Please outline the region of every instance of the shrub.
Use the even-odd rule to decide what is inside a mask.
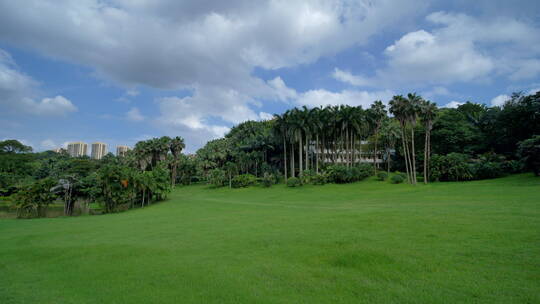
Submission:
[[[256,179],[257,180],[255,176],[250,174],[241,174],[243,175],[238,175],[233,178],[232,181],[232,187],[235,188],[247,187],[256,183]]]
[[[390,179],[391,183],[395,184],[399,184],[404,182],[405,178],[404,179],[403,175],[399,174],[397,174],[393,175]]]
[[[307,184],[311,183],[311,181],[314,175],[316,175],[316,173],[312,170],[305,170],[302,172],[302,176],[300,177],[302,184]]]
[[[46,179],[39,180],[23,188],[18,192],[12,196],[13,200],[13,205],[17,210],[17,217],[22,218],[43,217],[49,204],[53,203],[56,198],[55,194],[50,189],[55,186],[55,181],[50,178],[44,178]]]
[[[521,173],[524,169],[524,163],[518,160],[510,160],[508,161],[504,161],[501,165],[503,171],[507,173],[512,174]]]
[[[536,176],[540,176],[540,135],[536,135],[531,138],[523,141],[519,143],[518,151],[518,155],[523,163],[525,164],[526,169],[533,171]]]
[[[214,169],[209,172],[208,182],[214,187],[220,187],[224,186],[227,180],[226,176],[225,171],[224,171],[220,169]]]
[[[360,164],[358,165],[350,168],[353,181],[359,181],[364,179],[374,174],[374,169],[372,165],[368,164]]]
[[[381,171],[377,173],[377,180],[382,181],[384,181],[388,178],[388,174],[386,173],[387,172]]]
[[[274,184],[276,183],[276,179],[274,175],[270,173],[264,173],[264,174],[261,180],[261,185],[262,183],[263,187],[270,187]]]
[[[314,185],[322,185],[326,184],[327,180],[327,179],[326,175],[322,174],[315,174],[311,179],[311,183]]]
[[[356,166],[348,168],[343,165],[332,165],[327,167],[325,173],[329,182],[338,183],[349,183],[359,181],[365,179],[373,174],[373,169],[372,165],[366,164],[361,164]]]
[[[475,179],[487,179],[500,177],[504,175],[504,171],[502,167],[501,163],[488,161],[482,159],[477,162],[471,165],[471,173]]]
[[[330,182],[337,183],[348,183],[352,181],[351,173],[348,169],[348,168],[342,165],[331,165],[326,169],[326,173],[328,177],[328,181]]]
[[[297,187],[302,186],[302,183],[300,179],[295,177],[289,177],[287,181],[287,186],[290,187]]]
[[[473,178],[472,169],[468,162],[469,158],[468,155],[459,153],[450,153],[446,155],[433,155],[430,162],[430,179],[438,181],[460,181],[469,180]]]

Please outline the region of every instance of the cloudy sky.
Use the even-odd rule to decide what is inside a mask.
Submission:
[[[291,107],[302,105],[346,104],[367,106],[377,98],[387,102],[393,95],[416,92],[442,106],[455,106],[466,100],[498,106],[514,91],[529,92],[540,88],[540,1],[460,0],[456,1],[378,0],[273,0],[269,1],[243,0],[72,0],[0,0],[0,139],[17,138],[39,150],[54,148],[75,140],[107,142],[112,150],[119,144],[133,145],[138,140],[164,135],[185,137],[189,152],[193,152],[209,139],[222,136],[233,125],[246,120],[266,119]]]

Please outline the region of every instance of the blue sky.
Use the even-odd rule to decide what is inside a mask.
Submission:
[[[465,100],[499,106],[514,91],[531,92],[540,88],[540,4],[536,1],[395,1],[327,0],[297,1],[287,0],[260,1],[242,0],[220,1],[81,0],[77,1],[53,0],[18,1],[0,0],[0,139],[15,138],[33,146],[38,151],[59,147],[70,141],[105,141],[112,152],[117,145],[132,145],[138,140],[164,135],[185,137],[188,152],[193,152],[210,139],[222,136],[231,126],[247,119],[265,119],[288,108],[305,105],[348,104],[366,107],[379,98],[386,103],[393,95],[416,92],[444,107],[454,107]]]

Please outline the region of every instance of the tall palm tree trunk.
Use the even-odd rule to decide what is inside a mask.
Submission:
[[[294,177],[295,177],[295,166],[294,149],[294,140],[291,144],[291,176]]]
[[[319,136],[320,135],[316,134],[316,165],[316,171],[317,175],[319,172],[319,158],[320,154],[319,145]]]
[[[428,184],[427,171],[428,151],[428,133],[427,130],[425,135],[424,150],[424,184]]]
[[[309,139],[310,139],[308,135],[306,134],[305,151],[305,170],[309,170],[309,160],[308,151]]]
[[[387,146],[386,150],[387,158],[387,173],[389,176],[390,172],[390,166],[391,158],[389,149]]]
[[[142,203],[141,207],[144,207],[145,198],[146,190],[147,189],[143,188]]]
[[[416,164],[415,153],[414,134],[414,126],[411,126],[411,145],[412,153],[411,157],[412,163],[412,173],[413,183],[415,186],[417,182],[416,175]]]
[[[354,166],[354,132],[355,131],[351,130],[349,136],[349,147],[351,151],[351,155],[349,156],[351,159],[351,165]]]
[[[374,146],[373,161],[375,176],[377,173],[377,165],[376,161],[377,157],[377,152],[378,136],[377,132],[375,133]]]
[[[359,162],[361,165],[362,161],[362,140],[360,136],[359,138]]]
[[[404,125],[403,124],[401,129],[402,133],[402,138],[403,150],[405,161],[407,177],[408,182],[410,183],[411,181],[410,177],[409,162],[408,150],[407,148],[408,144],[405,135],[406,133],[404,129]]]
[[[287,167],[288,166],[287,159],[287,153],[286,140],[285,136],[283,136],[283,140],[284,156],[284,170],[285,182],[287,182],[287,174],[288,176]]]
[[[302,150],[302,134],[300,134],[299,139],[299,144],[298,148],[299,148],[298,154],[299,158],[299,174],[297,175],[302,176],[303,174],[303,167]]]

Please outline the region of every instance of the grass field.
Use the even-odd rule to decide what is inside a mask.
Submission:
[[[0,219],[0,303],[337,303],[540,303],[540,179],[529,175],[517,175],[500,179],[461,183],[437,183],[426,186],[394,185],[372,180],[346,185],[306,186],[302,188],[287,188],[281,185],[266,189],[256,187],[244,189],[210,189],[205,186],[178,187],[170,196],[169,200],[147,208],[110,215],[28,220]]]

